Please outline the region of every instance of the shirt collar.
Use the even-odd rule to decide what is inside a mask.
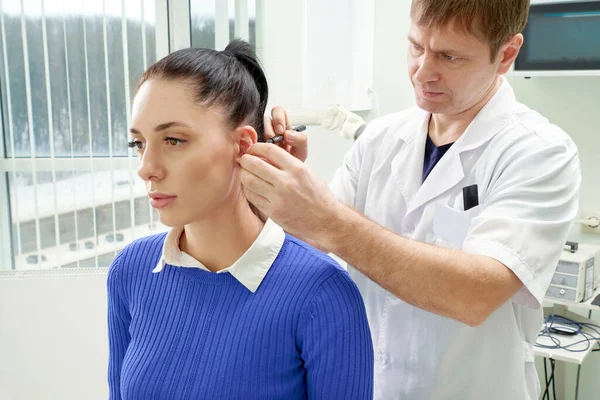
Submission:
[[[256,291],[281,250],[285,239],[285,231],[268,218],[257,238],[243,255],[229,267],[216,273],[222,273],[229,272],[252,293]],[[199,268],[204,270],[208,270],[204,265],[188,254],[179,249],[179,239],[183,231],[183,226],[170,229],[165,239],[161,256],[156,266],[152,272],[157,273],[161,272],[166,264],[177,267]]]
[[[461,152],[475,148],[486,142],[490,139],[508,122],[517,102],[514,92],[507,79],[503,76],[500,77],[501,82],[500,86],[496,92],[475,117],[462,136],[456,142],[456,148],[460,147]],[[398,130],[398,137],[406,143],[411,143],[421,138],[428,133],[431,113],[424,110],[415,105],[407,111],[415,115],[415,120],[420,126],[415,129],[410,129],[402,128]]]

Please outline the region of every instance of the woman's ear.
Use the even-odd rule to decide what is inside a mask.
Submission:
[[[236,144],[238,148],[238,151],[236,155],[236,161],[240,162],[239,161],[243,155],[247,153],[248,149],[257,142],[258,135],[256,131],[253,127],[249,125],[245,125],[240,127],[236,129],[235,138],[236,136]]]

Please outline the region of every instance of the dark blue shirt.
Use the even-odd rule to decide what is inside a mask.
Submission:
[[[452,145],[454,143],[449,143],[438,147],[434,144],[429,135],[427,137],[425,148],[424,162],[423,171],[422,182],[424,182],[427,177],[433,169],[438,162],[448,150]]]

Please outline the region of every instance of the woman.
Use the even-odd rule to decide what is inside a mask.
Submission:
[[[133,105],[130,146],[139,150],[139,176],[145,181],[151,205],[157,209],[162,223],[173,228],[168,233],[146,237],[131,244],[115,258],[108,277],[110,358],[109,363],[110,399],[372,399],[373,350],[361,295],[345,271],[327,256],[288,235],[270,220],[263,222],[251,209],[240,188],[238,159],[257,141],[263,141],[263,119],[268,93],[266,78],[248,44],[237,39],[222,52],[206,49],[187,49],[172,53],[143,73]]]

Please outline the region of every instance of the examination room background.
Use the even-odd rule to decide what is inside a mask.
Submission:
[[[17,279],[0,279],[0,399],[27,400],[31,399],[98,400],[107,398],[106,370],[108,349],[106,333],[106,309],[105,276],[84,275],[37,280]],[[519,101],[537,110],[571,135],[579,148],[583,178],[580,202],[582,209],[600,211],[600,95],[600,77],[542,77],[530,79],[509,77]],[[406,73],[406,58],[409,0],[375,0],[375,43],[373,51],[373,88],[377,95],[378,110],[381,115],[401,110],[414,104],[412,89]],[[310,145],[308,165],[324,180],[328,182],[352,143],[324,129],[309,126],[308,132]],[[600,353],[592,353],[581,369],[579,399],[596,399],[600,390]],[[576,366],[558,364],[558,388],[569,395],[560,398],[571,399],[574,392]],[[578,225],[572,228],[570,239],[600,244],[600,235],[583,236]],[[600,312],[595,312],[591,319],[600,321]],[[543,366],[538,359],[536,363],[543,376]],[[367,117],[375,117],[376,111],[372,110]]]

